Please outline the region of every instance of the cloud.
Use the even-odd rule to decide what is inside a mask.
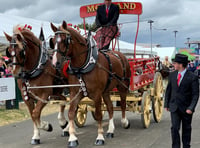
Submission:
[[[146,20],[152,19],[154,21],[153,26],[155,28],[167,28],[166,32],[153,29],[153,42],[161,44],[165,46],[174,46],[174,35],[173,31],[178,29],[177,38],[177,46],[185,46],[184,43],[189,36],[191,39],[199,39],[199,35],[200,33],[199,28],[200,24],[199,20],[200,16],[200,13],[198,13],[200,2],[199,0],[137,0],[143,4],[143,14],[141,15],[140,30],[138,38],[138,42],[150,42],[150,32],[149,25]],[[1,2],[0,9],[0,13],[14,15],[36,19],[57,23],[61,23],[63,19],[64,20],[76,24],[83,22],[79,16],[79,10],[80,6],[95,3],[99,3],[105,0],[58,0],[54,1],[44,0],[34,0],[30,1],[26,0],[5,0]],[[121,39],[126,41],[133,42],[134,40],[136,28],[136,23],[128,23],[123,25]],[[124,22],[136,21],[137,17],[133,16],[125,15],[120,17],[119,22],[123,23]],[[86,20],[90,23],[94,22],[94,18],[90,18]],[[131,0],[122,0],[125,1],[133,1]],[[117,1],[119,0],[112,0]]]

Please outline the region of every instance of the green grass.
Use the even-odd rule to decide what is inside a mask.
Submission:
[[[25,109],[21,109],[17,110],[17,109],[8,110],[4,109],[0,109],[0,126],[1,126],[12,123],[25,120],[30,118],[30,116],[27,110]]]
[[[19,109],[6,110],[5,107],[6,106],[0,106],[0,126],[2,126],[17,122],[23,121],[29,119],[30,119],[30,115],[27,107],[24,103],[20,103],[19,105]],[[59,111],[59,105],[52,105],[48,104],[43,110],[42,112],[42,116],[45,116]]]

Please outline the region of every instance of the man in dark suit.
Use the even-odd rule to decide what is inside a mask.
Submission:
[[[118,30],[117,25],[117,21],[119,17],[119,9],[118,5],[112,4],[112,1],[110,0],[104,0],[104,4],[99,6],[98,6],[96,18],[96,26],[99,28],[96,34],[95,39],[97,41],[97,45],[99,49],[108,49],[110,44],[110,42],[114,37],[116,34]]]
[[[171,124],[172,124],[171,128],[172,144],[172,148],[180,148],[181,143],[180,140],[180,135],[179,133],[181,123],[182,125],[182,138],[183,148],[190,148],[191,136],[191,132],[192,128],[191,126],[193,113],[194,113],[196,105],[198,101],[199,95],[199,87],[198,78],[195,74],[191,72],[186,69],[188,64],[188,57],[182,54],[176,54],[174,64],[176,71],[172,72],[169,77],[169,80],[168,85],[166,91],[165,100],[165,104],[164,106],[166,110],[171,112]]]

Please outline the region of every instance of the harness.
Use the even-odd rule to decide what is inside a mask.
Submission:
[[[26,71],[22,71],[20,77],[20,78],[25,79],[31,79],[39,76],[44,70],[44,66],[47,62],[48,58],[47,48],[44,46],[46,46],[44,42],[42,42],[42,46],[38,45],[39,51],[40,51],[39,55],[39,59],[37,63],[32,70]]]
[[[98,58],[98,51],[95,45],[94,39],[91,36],[88,41],[88,51],[87,58],[84,64],[83,65],[83,66],[76,68],[78,67],[73,67],[69,62],[69,66],[67,70],[67,73],[75,75],[85,74],[93,70],[97,62]]]
[[[109,71],[112,72],[112,64],[110,60],[110,57],[106,54],[107,53],[101,50],[98,51],[103,54],[108,62],[109,67]],[[107,90],[112,80],[113,76],[110,72],[109,75],[106,85],[104,89],[104,91]]]
[[[37,63],[31,70],[27,71],[23,71],[19,74],[19,78],[26,79],[34,78],[40,75],[43,71],[43,65],[45,65],[48,59],[48,55],[46,46],[45,42],[42,41],[42,45],[39,44],[39,45],[34,42],[31,40],[27,38],[27,39],[39,48],[39,59]],[[8,48],[6,49],[6,53],[8,57],[15,57],[16,59],[17,60],[12,63],[14,65],[20,65],[22,68],[23,69],[26,59],[26,51],[27,43],[23,38],[22,43],[23,47],[22,48],[20,52],[19,51],[19,55],[23,60],[23,62],[19,63],[19,59],[17,58],[16,53],[15,46],[18,45],[16,41],[13,35],[13,37],[10,44],[12,46],[13,52],[12,50],[11,54],[8,52]]]
[[[124,62],[122,60],[118,54],[111,52],[109,53],[111,53],[121,61],[123,68],[123,77],[121,77],[118,75],[114,73],[112,73],[112,65],[109,55],[105,52],[109,52],[106,50],[107,51],[101,50],[99,51],[104,55],[108,62],[109,68],[109,70],[104,67],[101,66],[103,65],[98,64],[98,66],[102,68],[104,70],[109,73],[109,78],[108,78],[106,86],[104,90],[105,91],[107,90],[113,78],[114,78],[118,81],[126,88],[127,86],[120,81],[127,81],[129,83],[128,86],[129,86],[130,82],[130,78],[127,78],[126,75],[127,72],[126,71]]]

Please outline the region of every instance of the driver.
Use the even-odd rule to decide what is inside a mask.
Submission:
[[[99,6],[98,6],[96,18],[96,24],[97,28],[99,28],[97,32],[96,31],[95,39],[97,43],[97,48],[100,50],[104,49],[108,49],[111,41],[115,36],[118,30],[117,23],[117,21],[119,17],[119,9],[118,5],[112,4],[112,0],[104,0],[104,4]]]

